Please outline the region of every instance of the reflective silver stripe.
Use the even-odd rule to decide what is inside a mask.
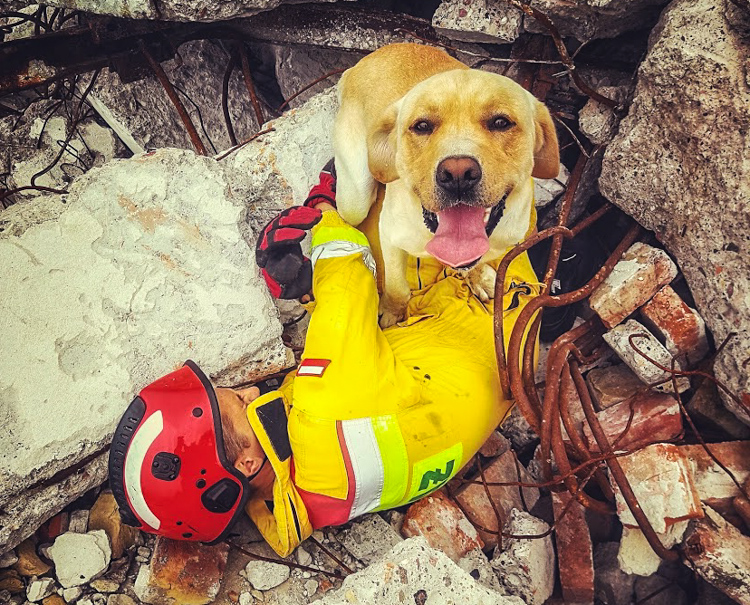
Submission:
[[[160,528],[160,519],[153,513],[144,499],[141,481],[141,472],[146,454],[151,445],[163,430],[163,417],[161,411],[157,411],[142,424],[133,437],[127,453],[124,470],[124,479],[126,491],[132,507],[139,517],[156,531]]]
[[[349,518],[352,519],[379,507],[384,485],[384,468],[377,439],[374,432],[370,418],[342,421],[342,428],[346,444],[355,478],[355,493]]]
[[[334,240],[314,246],[311,252],[311,261],[314,269],[317,260],[338,257],[344,257],[359,253],[362,255],[363,261],[375,278],[376,276],[376,265],[373,256],[369,247],[344,240]]]

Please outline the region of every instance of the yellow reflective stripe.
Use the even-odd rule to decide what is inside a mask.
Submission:
[[[348,241],[365,247],[369,247],[369,243],[366,237],[359,231],[349,226],[329,226],[316,230],[313,234],[311,244],[313,248],[334,241]]]
[[[377,511],[392,508],[402,502],[408,485],[408,456],[402,434],[395,415],[388,415],[371,418],[372,426],[379,448],[384,470],[384,483],[379,506],[373,510]]]

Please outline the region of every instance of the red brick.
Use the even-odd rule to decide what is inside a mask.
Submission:
[[[662,441],[667,441],[678,437],[683,431],[682,418],[678,404],[675,398],[669,394],[647,391],[597,413],[597,417],[610,442],[616,450],[627,450]],[[585,440],[592,451],[598,452],[599,448],[589,426],[585,425],[583,430]],[[616,447],[614,444],[626,428],[631,414],[631,405],[634,411],[633,419],[627,433],[618,441]]]
[[[497,431],[493,431],[478,452],[483,456],[489,458],[494,458],[504,453],[509,450],[511,446],[509,440],[507,439]]]
[[[594,603],[594,581],[593,548],[584,508],[577,502],[569,503],[572,498],[571,494],[566,491],[557,493],[553,492],[552,497],[555,520],[555,540],[557,551],[559,575],[564,599],[568,603]],[[567,512],[561,517],[564,507],[568,506]]]
[[[227,561],[229,548],[225,542],[214,546],[207,546],[197,542],[180,541],[172,540],[159,536],[156,541],[150,564],[141,568],[134,588],[139,600],[150,603],[179,603],[183,605],[203,605],[214,601],[219,591]]]
[[[691,365],[704,358],[708,351],[708,345],[704,321],[696,311],[688,306],[670,286],[665,286],[646,304],[642,307],[641,312],[646,324],[654,330],[656,334],[665,340],[667,349],[675,356],[686,355]]]
[[[677,276],[677,267],[666,252],[638,241],[628,249],[607,278],[592,294],[589,301],[591,309],[597,313],[608,328],[614,327],[646,302],[663,286],[671,282]]]
[[[480,483],[470,483],[457,495],[457,499],[466,512],[470,520],[490,530],[497,530],[497,518],[493,508],[487,496],[484,486]],[[509,450],[494,460],[484,468],[485,479],[489,482],[519,482],[519,476],[516,464],[517,460],[514,452]],[[524,510],[519,487],[505,486],[487,486],[493,501],[507,518],[512,508]],[[526,505],[530,510],[539,498],[539,491],[535,488],[522,488]],[[489,533],[478,528],[479,534],[481,538],[487,546],[495,546],[498,542],[496,533]],[[523,466],[519,462],[520,476],[520,481],[533,484],[533,480],[528,474]]]
[[[68,531],[69,523],[69,516],[67,512],[61,512],[53,517],[40,528],[40,542],[53,542],[56,537]]]
[[[476,530],[456,504],[439,490],[410,506],[404,519],[401,531],[405,538],[422,535],[432,547],[442,551],[449,557],[456,562],[475,548],[484,546]]]

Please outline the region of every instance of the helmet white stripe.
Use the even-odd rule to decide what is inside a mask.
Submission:
[[[163,430],[163,417],[161,411],[157,411],[148,418],[138,429],[133,437],[126,457],[124,469],[124,479],[126,491],[132,507],[140,518],[155,530],[160,528],[161,521],[150,509],[143,496],[141,481],[141,471],[148,449]]]

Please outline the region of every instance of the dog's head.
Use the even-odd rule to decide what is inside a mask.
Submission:
[[[458,69],[437,74],[416,85],[403,97],[389,107],[368,136],[369,168],[377,180],[386,183],[401,178],[421,203],[426,224],[436,235],[432,242],[434,250],[427,249],[442,261],[455,266],[476,260],[487,248],[487,238],[499,220],[506,197],[519,185],[527,185],[531,176],[548,179],[557,176],[559,168],[559,152],[555,129],[547,108],[520,86],[506,77],[476,70]],[[442,248],[453,248],[447,254]]]

